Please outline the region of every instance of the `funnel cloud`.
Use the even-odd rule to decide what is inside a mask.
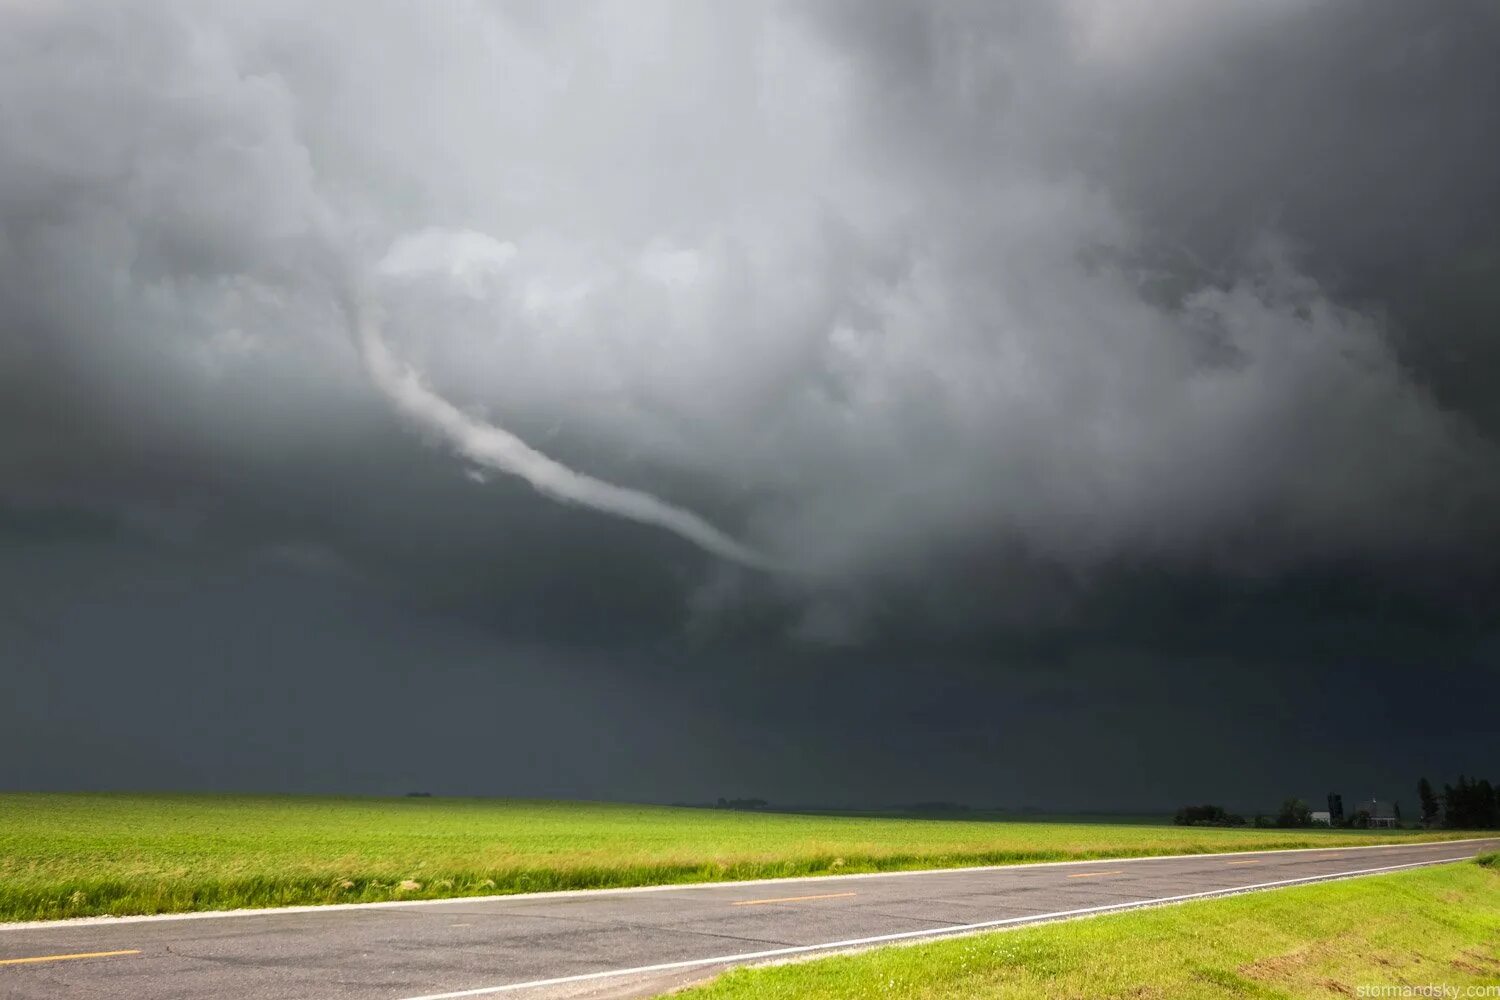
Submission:
[[[765,571],[775,566],[770,560],[735,541],[692,512],[676,507],[642,491],[624,488],[579,473],[535,450],[504,429],[469,416],[426,386],[417,372],[394,357],[381,335],[378,308],[364,301],[355,307],[358,341],[371,378],[402,414],[446,440],[457,453],[477,464],[522,478],[543,494],[565,502],[578,503],[612,515],[660,527],[682,537],[717,557]],[[462,234],[447,265],[452,276],[470,282],[487,264],[502,266],[514,248],[471,233]],[[423,252],[444,242],[442,233],[426,233],[420,240],[398,243],[382,261],[379,273],[398,277],[423,267]]]

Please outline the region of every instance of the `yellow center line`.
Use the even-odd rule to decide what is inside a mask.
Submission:
[[[8,959],[0,959],[0,966],[4,966],[59,961],[134,955],[142,953],[139,949],[54,955]]]
[[[814,900],[849,897],[857,895],[853,891],[837,893],[812,895],[742,901],[732,902],[732,906],[745,906],[762,905],[807,900]]]
[[[1070,874],[1065,877],[1069,878],[1083,878],[1103,876],[1123,874],[1123,872],[1118,870],[1093,872]]]
[[[1251,865],[1260,863],[1260,861],[1252,859],[1253,860],[1248,860],[1230,861],[1226,863],[1229,865]]]

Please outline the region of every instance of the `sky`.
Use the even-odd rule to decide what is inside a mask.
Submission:
[[[114,3],[0,1],[0,787],[448,794],[858,805],[945,800],[1005,808],[1159,810],[1198,800],[1271,811],[1285,796],[1413,799],[1418,776],[1500,775],[1500,392],[1500,8],[1481,0],[977,3],[395,0],[124,0]]]

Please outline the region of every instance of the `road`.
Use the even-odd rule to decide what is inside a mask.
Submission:
[[[422,902],[0,925],[0,997],[156,1000],[269,1000],[283,998],[343,1000],[457,1000],[460,996],[634,998],[710,975],[728,966],[1084,915],[1255,888],[1272,888],[1462,859],[1500,848],[1497,840],[1101,861]]]

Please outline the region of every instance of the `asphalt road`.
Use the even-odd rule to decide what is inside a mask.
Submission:
[[[1266,888],[1467,858],[1500,847],[1497,839],[1449,843],[1101,861],[426,902],[28,924],[0,925],[0,998],[267,1000],[278,998],[405,1000],[490,996],[599,998],[645,996],[733,965],[1067,917],[1254,888]]]

